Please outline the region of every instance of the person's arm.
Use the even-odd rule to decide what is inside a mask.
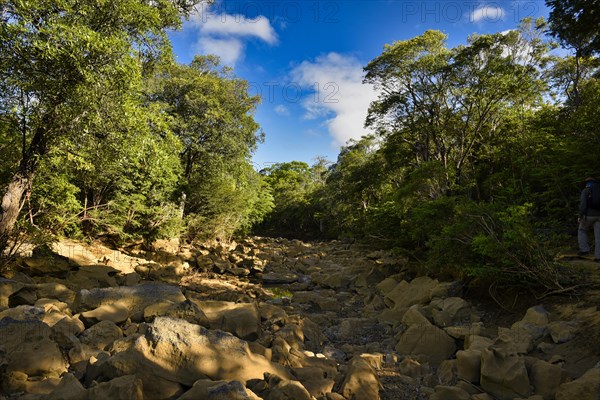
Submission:
[[[588,190],[587,188],[581,191],[579,213],[580,218],[584,217],[587,213],[587,198]]]

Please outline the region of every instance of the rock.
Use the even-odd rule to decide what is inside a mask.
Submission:
[[[157,302],[157,300],[178,303],[186,300],[178,286],[159,284],[143,284],[135,286],[129,287],[105,288],[100,288],[88,290],[84,289],[77,293],[72,309],[76,312],[81,312],[95,309],[103,305],[118,303],[129,310],[130,316],[139,313],[141,317],[145,308]]]
[[[64,278],[67,274],[74,266],[70,264],[68,258],[55,253],[49,246],[43,245],[33,249],[32,257],[23,259],[23,263],[25,264],[26,274],[33,276],[52,276]]]
[[[544,326],[548,325],[549,321],[548,314],[542,305],[538,305],[530,308],[527,310],[525,315],[521,321],[522,322],[530,323],[531,324],[540,326]]]
[[[574,338],[577,328],[577,324],[571,322],[559,321],[551,322],[548,326],[552,340],[558,344],[567,342]]]
[[[236,380],[245,381],[256,378],[262,378],[265,371],[288,379],[291,375],[280,366],[272,363],[261,356],[251,353],[247,343],[228,333],[210,330],[181,320],[163,317],[157,317],[152,324],[148,324],[144,335],[137,337],[131,347],[91,366],[86,375],[87,382],[104,377],[109,378],[136,373],[142,380],[145,393],[157,397],[156,393],[164,383],[169,382],[190,386],[199,379],[226,380]],[[169,397],[168,393],[164,393],[164,397]],[[158,378],[164,380],[159,383]]]
[[[110,321],[106,320],[94,325],[83,332],[79,338],[81,343],[89,346],[94,349],[101,350],[105,350],[116,340],[124,336],[120,328]]]
[[[459,351],[456,353],[457,361],[457,375],[459,379],[462,379],[474,384],[478,384],[480,380],[481,360],[481,351],[477,350],[466,350],[464,351]]]
[[[431,325],[431,323],[425,316],[421,306],[419,305],[413,305],[405,312],[403,316],[401,321],[403,325],[407,326],[418,325],[418,326]]]
[[[438,380],[441,385],[445,385],[450,386],[456,384],[457,372],[457,360],[443,360],[437,370],[437,374]]]
[[[456,350],[456,346],[454,340],[441,329],[432,325],[419,326],[413,325],[408,328],[402,335],[396,346],[396,351],[401,354],[408,355],[424,355],[428,356],[430,361],[433,366],[438,366],[444,360],[448,359]]]
[[[376,289],[377,293],[384,295],[385,295],[391,291],[398,285],[398,281],[393,278],[390,277],[385,279],[376,285]]]
[[[60,381],[60,379],[53,377],[49,378],[35,377],[29,380],[27,375],[23,373],[15,371],[13,371],[4,375],[2,381],[2,386],[6,393],[13,394],[26,393],[26,395],[18,398],[23,399],[29,396],[33,399],[44,399],[56,388]]]
[[[560,366],[552,364],[542,360],[538,360],[531,366],[531,382],[534,387],[536,394],[543,396],[543,398],[547,400],[554,399],[556,392],[562,381],[562,370]]]
[[[462,340],[466,340],[467,337],[474,335],[478,335],[481,333],[483,326],[481,323],[478,322],[468,325],[455,326],[445,327],[444,330],[450,336],[456,339]]]
[[[223,381],[199,380],[194,383],[194,384],[190,390],[189,390],[176,400],[261,400],[253,392],[246,388],[242,382],[238,381]]]
[[[481,394],[476,394],[471,396],[471,400],[494,400],[489,394],[485,393],[479,393]]]
[[[115,400],[144,400],[142,384],[141,380],[134,375],[129,375],[116,378],[107,382],[101,383],[91,388],[87,392],[87,400],[104,400],[108,399]]]
[[[8,308],[9,308],[9,299],[11,295],[17,292],[22,289],[25,285],[22,283],[17,281],[0,278],[0,312]]]
[[[433,307],[432,314],[434,322],[438,327],[444,327],[461,324],[470,321],[471,311],[471,307],[469,303],[463,299],[458,297],[451,297],[441,300]]]
[[[45,309],[41,307],[37,307],[26,305],[22,305],[16,307],[7,309],[1,312],[0,313],[0,320],[5,319],[11,319],[21,321],[35,321],[33,320],[41,321],[45,318]]]
[[[177,237],[173,239],[158,239],[151,243],[151,247],[154,252],[164,252],[169,253],[174,255],[178,253],[180,248],[180,241]]]
[[[77,336],[84,332],[85,328],[84,324],[76,317],[70,317],[66,316],[58,322],[52,326],[52,331],[53,339],[58,343],[61,348],[65,348],[68,347],[69,341],[66,339],[72,336]]]
[[[29,286],[26,286],[9,296],[9,307],[15,307],[21,305],[34,305],[37,300],[37,295],[35,287],[33,285]]]
[[[63,284],[54,282],[49,283],[41,283],[36,285],[37,295],[38,298],[52,298],[69,304],[73,303],[76,293]]]
[[[335,384],[335,382],[329,375],[327,371],[319,367],[304,367],[302,368],[294,368],[293,373],[300,383],[304,386],[311,396],[318,397],[324,396],[328,393],[332,391]]]
[[[502,347],[506,349],[510,352],[521,354],[528,354],[533,348],[533,338],[529,330],[519,328],[509,329],[499,327],[498,330],[499,335],[494,342],[494,346],[498,347]]]
[[[210,327],[210,322],[205,314],[196,304],[189,300],[178,303],[174,303],[170,301],[166,301],[149,306],[144,309],[144,320],[147,322],[152,322],[156,317],[161,316],[182,319],[194,324],[201,325],[205,327]]]
[[[312,400],[310,393],[306,389],[300,382],[291,380],[283,380],[271,389],[269,394],[266,400],[287,400],[291,399],[298,400]]]
[[[376,374],[372,367],[369,365],[367,361],[360,357],[354,357],[350,362],[346,375],[341,385],[340,393],[347,399],[363,399],[376,400],[380,399],[379,394],[380,384]]]
[[[481,351],[491,346],[494,342],[492,339],[485,337],[477,335],[470,335],[465,338],[465,350],[477,350]]]
[[[457,387],[447,386],[435,386],[435,392],[428,398],[431,400],[471,400],[471,395],[467,392],[462,389]]]
[[[0,336],[5,353],[5,372],[19,371],[31,376],[39,376],[56,377],[67,371],[67,364],[57,344],[51,338],[52,331],[47,325],[40,321],[33,320],[19,321],[10,318],[6,318],[0,321]]]
[[[87,395],[86,390],[76,377],[70,373],[66,373],[62,378],[60,382],[56,388],[48,395],[47,400],[87,400]]]
[[[271,273],[266,273],[262,274],[262,280],[264,284],[271,284],[275,285],[280,284],[290,284],[298,281],[299,277],[298,275],[290,272],[284,273],[277,273],[273,272]]]
[[[139,284],[142,278],[141,277],[137,272],[134,271],[129,273],[119,276],[118,281],[119,285],[122,286],[135,286]]]
[[[528,397],[530,393],[530,386],[527,371],[524,360],[519,355],[504,348],[495,346],[482,350],[481,359],[481,387],[487,392],[501,400],[511,400],[517,397]]]
[[[44,298],[40,298],[35,302],[34,307],[44,308],[45,312],[47,313],[53,310],[55,310],[70,316],[71,312],[67,303],[62,302],[56,299]]]
[[[542,338],[548,331],[548,314],[544,308],[540,305],[528,309],[523,319],[512,325],[511,330],[516,331],[522,330],[530,334],[534,340]]]
[[[258,307],[253,303],[238,303],[219,301],[203,301],[195,303],[207,319],[211,329],[219,329],[233,334],[242,339],[249,340],[254,340],[258,338],[260,331],[260,315],[258,311]]]
[[[556,393],[556,400],[570,400],[574,399],[579,400],[598,400],[600,391],[600,368],[593,368],[589,370],[582,376],[574,381],[563,384],[559,387]]]
[[[129,317],[129,311],[126,305],[119,302],[117,302],[110,304],[104,304],[90,311],[85,311],[80,314],[80,318],[84,323],[88,327],[103,321],[109,321],[118,324],[125,322]]]
[[[405,357],[399,364],[399,369],[401,374],[408,377],[415,379],[419,379],[428,372],[428,367],[424,368],[424,366],[417,360],[413,358],[409,357]]]
[[[412,280],[410,283],[403,281],[398,284],[390,291],[385,295],[385,303],[391,308],[398,309],[407,308],[415,304],[427,304],[431,299],[431,291],[440,283],[437,281],[427,277],[420,277]]]

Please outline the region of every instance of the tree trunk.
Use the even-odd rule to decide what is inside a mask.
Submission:
[[[8,242],[10,232],[11,232],[18,217],[25,197],[30,193],[35,173],[36,172],[39,160],[46,152],[46,139],[44,133],[44,128],[49,117],[47,114],[42,120],[40,126],[36,130],[28,149],[23,156],[19,166],[8,185],[2,199],[0,210],[0,255],[4,250]]]

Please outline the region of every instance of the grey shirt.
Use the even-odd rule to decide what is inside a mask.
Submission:
[[[587,207],[588,194],[590,190],[590,189],[586,187],[586,188],[582,190],[580,198],[580,202],[579,213],[581,217],[585,215],[590,216],[600,216],[600,210],[595,209]]]

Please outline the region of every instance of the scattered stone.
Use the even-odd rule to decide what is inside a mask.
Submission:
[[[562,370],[560,366],[541,360],[537,360],[531,367],[531,382],[534,388],[535,393],[542,396],[545,400],[554,399],[557,390],[562,381]]]
[[[134,375],[129,375],[116,378],[109,381],[101,383],[91,388],[87,392],[87,400],[104,400],[108,399],[115,400],[144,400],[142,385],[142,381]]]
[[[379,400],[379,395],[380,384],[375,372],[366,360],[360,357],[354,357],[350,362],[344,381],[342,383],[340,393],[347,399],[362,399]]]
[[[470,350],[460,351],[456,352],[457,368],[457,377],[474,384],[478,384],[480,380],[481,370],[481,350]]]
[[[161,316],[182,319],[194,324],[201,325],[205,327],[210,327],[210,322],[205,314],[194,302],[187,300],[179,303],[175,303],[167,300],[163,302],[154,304],[145,308],[144,311],[144,320],[147,322],[152,322],[156,317]]]
[[[548,326],[550,333],[553,342],[558,344],[567,342],[574,338],[577,328],[577,324],[572,322],[557,321],[555,322],[551,322]]]
[[[428,356],[430,361],[433,366],[438,366],[441,362],[454,354],[456,350],[456,346],[454,340],[441,329],[432,325],[419,326],[413,325],[408,328],[402,335],[396,346],[396,351],[401,354],[406,355],[424,355]]]
[[[88,327],[103,321],[109,321],[118,324],[125,322],[129,317],[129,311],[126,305],[119,302],[117,302],[110,304],[104,304],[90,311],[85,311],[80,314],[80,318],[84,323]]]
[[[203,379],[195,382],[191,389],[186,392],[176,400],[260,400],[253,392],[246,388],[242,382],[238,381],[215,381]]]
[[[429,398],[431,400],[471,400],[471,395],[467,392],[462,389],[457,387],[447,386],[436,386],[435,391]]]
[[[32,320],[18,321],[10,318],[6,318],[0,321],[0,331],[1,345],[5,351],[4,367],[6,372],[16,371],[24,373],[30,376],[58,377],[67,370],[67,364],[56,342],[51,339],[52,331],[47,325],[40,321]]]
[[[105,350],[116,340],[124,336],[120,328],[111,321],[106,320],[98,323],[83,332],[79,338],[81,343],[89,346],[94,349],[101,350]]]
[[[563,384],[559,387],[556,393],[556,400],[598,400],[600,392],[600,368],[595,367],[589,370],[581,377],[571,382]]]
[[[0,278],[0,312],[8,308],[9,308],[9,300],[10,296],[22,289],[25,285],[22,283],[17,281]]]
[[[260,316],[257,305],[253,303],[238,303],[219,301],[204,301],[195,303],[204,315],[211,329],[219,329],[233,334],[242,339],[249,340],[254,340],[258,338],[260,330]]]
[[[181,302],[186,300],[178,286],[159,284],[142,284],[136,286],[128,287],[106,288],[100,288],[88,290],[84,289],[78,292],[72,308],[76,312],[80,312],[95,309],[103,305],[118,303],[128,309],[131,316],[139,312],[143,317],[143,312],[145,308],[157,302],[157,300],[164,301],[168,300],[177,303]]]
[[[530,393],[530,384],[525,363],[522,357],[501,347],[492,346],[482,351],[481,358],[481,387],[487,392],[501,400],[511,400],[517,397],[528,397]]]

